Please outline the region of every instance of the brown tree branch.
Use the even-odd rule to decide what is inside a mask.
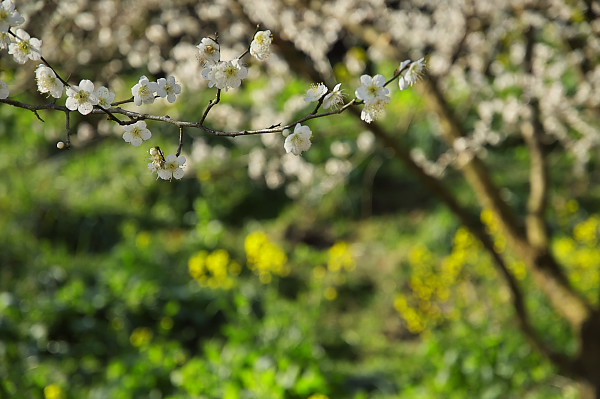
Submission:
[[[272,133],[279,133],[286,129],[294,128],[296,124],[305,122],[310,120],[329,116],[342,113],[357,103],[357,99],[352,99],[341,107],[336,110],[315,114],[310,114],[284,125],[278,123],[267,128],[251,130],[229,131],[223,131],[206,126],[203,121],[197,122],[186,121],[173,119],[167,115],[158,115],[146,114],[128,110],[118,107],[113,107],[109,109],[105,109],[98,107],[94,107],[91,114],[120,114],[129,117],[130,121],[123,121],[119,124],[123,125],[132,124],[139,120],[153,120],[171,124],[182,128],[184,127],[201,129],[210,134],[217,136],[223,136],[232,137]],[[66,112],[71,112],[66,106],[55,104],[57,103],[37,104],[30,104],[10,99],[0,99],[0,103],[4,103],[31,111],[40,119],[37,111],[42,110],[50,110]],[[202,118],[205,119],[206,111]],[[217,103],[210,105],[211,108]]]
[[[502,229],[516,247],[526,245],[525,233],[513,211],[502,197],[499,188],[495,185],[486,165],[476,154],[472,154],[462,166],[462,170],[467,180],[474,190],[483,206],[493,212],[497,217]],[[455,140],[466,137],[467,133],[453,111],[441,90],[437,81],[434,77],[429,76],[422,82],[428,102],[439,117],[442,133],[449,145],[453,146]]]
[[[516,252],[529,267],[540,288],[550,300],[556,310],[578,331],[585,320],[590,314],[591,306],[585,298],[573,288],[566,277],[562,268],[556,261],[547,248],[539,248],[528,241],[513,212],[501,198],[499,190],[494,184],[483,162],[475,156],[464,165],[462,170],[467,180],[473,188],[481,203],[486,207],[492,210],[499,220],[500,225]],[[466,130],[458,121],[434,79],[429,78],[426,85],[430,90],[427,96],[440,119],[444,136],[450,141],[466,135]],[[543,196],[544,185],[539,185],[537,189],[543,191],[536,196]],[[534,206],[539,206],[539,199],[535,198]]]
[[[459,202],[455,195],[438,179],[426,173],[412,158],[409,151],[401,145],[397,139],[383,129],[380,124],[361,121],[381,142],[391,149],[396,157],[408,167],[415,176],[442,200],[466,228],[477,238],[491,258],[494,266],[506,284],[511,295],[511,300],[520,328],[532,346],[559,368],[565,372],[572,369],[575,359],[550,347],[542,338],[538,331],[534,328],[524,300],[524,294],[516,279],[507,266],[502,256],[496,250],[493,240],[479,220],[463,206]],[[360,111],[352,107],[351,113],[360,120]]]
[[[530,106],[532,113],[531,121],[523,124],[521,132],[528,147],[530,156],[530,193],[528,201],[528,213],[526,219],[527,238],[530,244],[539,249],[547,249],[549,245],[549,235],[545,220],[548,192],[548,171],[546,155],[542,145],[541,139],[544,133],[540,115],[539,101],[528,87],[527,94],[530,100]],[[526,33],[526,47],[524,67],[529,76],[533,76],[533,50],[535,42],[535,30],[531,26]]]

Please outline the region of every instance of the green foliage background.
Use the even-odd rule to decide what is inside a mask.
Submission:
[[[574,384],[559,375],[529,347],[517,329],[507,295],[483,252],[462,233],[455,219],[381,147],[361,156],[354,146],[361,129],[350,116],[342,115],[311,122],[315,145],[304,157],[321,168],[331,156],[330,145],[340,139],[352,145],[352,170],[347,179],[323,195],[307,195],[290,201],[283,188],[272,189],[249,178],[245,161],[249,146],[224,139],[206,138],[209,144],[226,146],[232,153],[227,162],[206,163],[190,169],[186,178],[177,182],[157,181],[146,169],[146,155],[114,135],[98,136],[69,151],[58,151],[53,144],[62,136],[62,114],[43,113],[44,124],[31,113],[3,105],[0,114],[0,397],[23,398],[290,398],[565,398],[576,397]],[[597,219],[593,206],[582,206],[566,191],[554,193],[553,210],[563,223],[552,227],[557,231],[557,254],[569,263],[574,280],[590,292],[597,286]],[[416,121],[401,139],[434,153],[438,147],[417,93],[396,93],[383,123],[397,131],[408,115]],[[499,167],[497,179],[507,181],[517,202],[525,198],[524,175],[517,173],[528,159],[510,146],[489,159]],[[565,327],[554,317],[523,271],[521,283],[532,292],[531,305],[539,328],[566,350],[571,347]],[[212,286],[189,273],[194,260],[217,253],[223,255],[202,271],[214,277]],[[212,92],[196,97],[185,97],[176,110],[185,120],[212,96]],[[250,108],[252,92],[261,86],[260,80],[239,93],[224,95],[224,102]],[[271,254],[253,263],[247,242],[256,232],[266,234],[267,242],[256,251]],[[153,140],[171,147],[176,134],[168,128],[152,123]],[[305,90],[309,83],[295,80],[281,100]],[[267,262],[283,253],[285,272]],[[556,154],[553,167],[568,169],[570,162]],[[471,193],[456,181],[460,196],[470,199]],[[454,265],[456,273],[443,274],[447,264]],[[232,282],[226,286],[219,283],[225,274]],[[494,232],[493,219],[485,221]]]

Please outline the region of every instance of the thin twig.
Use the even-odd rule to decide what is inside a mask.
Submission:
[[[65,111],[66,127],[66,144],[65,142],[66,148],[70,148],[71,144],[70,137],[71,132],[70,123],[70,112],[69,110]]]
[[[209,112],[212,108],[214,106],[221,101],[220,100],[221,89],[218,89],[217,92],[215,99],[211,100],[208,105],[203,114],[200,120],[200,124],[203,124]]]
[[[176,154],[177,158],[181,153],[183,145],[183,139],[184,129],[181,125],[179,128],[179,143],[178,148]]]

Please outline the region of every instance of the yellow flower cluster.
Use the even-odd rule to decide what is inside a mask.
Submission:
[[[327,267],[329,271],[334,273],[344,271],[352,272],[356,267],[356,263],[351,251],[348,242],[341,241],[334,244],[328,251],[328,256]]]
[[[459,228],[454,236],[452,252],[447,257],[437,258],[426,246],[416,246],[409,252],[410,277],[408,281],[408,291],[397,295],[394,302],[394,307],[406,321],[407,327],[412,333],[423,333],[447,320],[465,316],[464,312],[468,309],[470,315],[486,315],[486,304],[473,301],[477,288],[469,281],[485,282],[492,285],[498,278],[490,259],[477,240],[464,228]],[[569,217],[571,222],[562,225],[565,230],[568,224],[573,227],[571,236],[558,236],[553,242],[553,250],[560,262],[565,265],[570,278],[574,285],[593,301],[597,302],[597,288],[600,284],[600,215],[592,215],[573,225],[572,221],[578,214],[579,206],[575,201],[568,201],[566,210],[562,216],[564,220]],[[486,210],[480,214],[489,234],[493,236],[495,249],[507,259],[507,266],[518,280],[522,280],[525,285],[529,284],[527,269],[525,264],[506,253],[506,240],[492,211]],[[485,297],[490,304],[508,300],[507,290],[503,289],[487,293]]]
[[[411,273],[408,286],[411,291],[407,294],[401,293],[396,296],[394,306],[406,322],[408,330],[413,333],[423,333],[446,321],[459,318],[462,307],[470,301],[466,296],[470,292],[469,285],[469,278],[466,274],[465,265],[477,265],[477,274],[482,277],[492,275],[493,271],[482,251],[479,243],[466,228],[459,228],[455,234],[453,241],[453,251],[447,256],[439,259],[426,247],[421,245],[413,248],[408,255],[408,261]]]
[[[435,260],[434,256],[426,246],[416,246],[410,251],[408,259],[411,266],[411,275],[409,281],[410,294],[397,294],[394,303],[394,307],[406,321],[408,330],[414,333],[421,333],[439,324],[444,320],[449,308],[446,304],[450,296],[450,290],[462,268],[462,260],[463,254],[458,252],[453,256],[446,258],[440,265]]]
[[[47,399],[65,399],[65,396],[66,397],[64,392],[60,386],[56,384],[52,384],[45,386],[43,391],[44,393],[44,398]]]
[[[593,301],[597,301],[596,293],[598,285],[600,287],[600,249],[598,245],[598,236],[600,232],[600,215],[594,214],[585,219],[574,226],[572,237],[559,237],[554,240],[553,245],[553,249],[558,260],[565,265],[569,276],[574,285],[579,289]]]
[[[330,398],[326,395],[322,394],[313,394],[309,396],[308,399],[328,399]]]
[[[573,230],[573,235],[576,241],[582,244],[590,246],[596,246],[598,243],[598,234],[600,230],[600,215],[593,215],[591,216],[575,226]]]
[[[267,284],[272,281],[272,276],[287,276],[290,272],[290,268],[287,264],[287,256],[276,244],[271,241],[265,232],[261,231],[257,231],[248,235],[245,240],[245,250],[247,258],[247,267],[257,275],[262,283]]]
[[[188,267],[190,275],[203,286],[213,289],[231,289],[235,284],[235,279],[241,272],[241,268],[240,264],[230,259],[229,253],[223,249],[219,249],[212,252],[200,251],[190,258],[188,262]]]
[[[326,267],[318,266],[313,270],[313,276],[319,281],[324,283],[323,296],[328,300],[335,300],[338,296],[338,292],[337,288],[346,282],[347,274],[356,268],[356,262],[351,250],[350,245],[344,241],[339,241],[332,246],[327,252],[327,262]]]

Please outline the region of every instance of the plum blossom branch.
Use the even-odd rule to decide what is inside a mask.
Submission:
[[[265,128],[252,130],[224,131],[206,125],[206,118],[213,108],[220,103],[222,91],[238,88],[248,75],[248,70],[240,60],[248,54],[258,61],[265,61],[270,56],[273,36],[270,30],[262,30],[257,26],[250,44],[244,53],[232,60],[222,60],[218,38],[204,37],[198,45],[198,59],[202,68],[201,75],[206,81],[209,88],[216,87],[216,96],[207,105],[198,121],[176,120],[167,115],[155,115],[124,109],[122,105],[132,103],[136,105],[151,104],[158,98],[166,98],[169,103],[174,103],[181,92],[181,87],[172,76],[154,81],[143,75],[131,89],[132,98],[114,102],[115,94],[105,87],[95,85],[91,80],[83,79],[77,85],[69,83],[42,55],[41,48],[42,41],[32,37],[20,28],[14,33],[9,29],[25,21],[14,9],[11,0],[1,0],[7,11],[6,26],[0,26],[4,32],[9,32],[12,41],[9,45],[9,52],[19,64],[32,60],[41,62],[36,71],[38,92],[60,99],[66,93],[65,106],[55,102],[40,105],[30,104],[7,98],[9,93],[5,82],[0,81],[3,85],[0,95],[0,102],[32,111],[41,120],[38,110],[53,110],[65,112],[67,128],[66,148],[70,145],[70,111],[76,111],[85,116],[91,114],[106,114],[110,120],[123,127],[123,140],[137,147],[153,136],[145,121],[150,120],[172,124],[179,128],[179,140],[176,154],[166,155],[157,147],[150,151],[152,161],[149,165],[150,170],[157,173],[159,177],[167,180],[181,178],[185,158],[181,156],[184,128],[195,128],[216,136],[233,137],[247,135],[282,133],[286,138],[284,147],[286,151],[298,155],[310,148],[312,135],[310,128],[301,124],[311,120],[341,113],[356,105],[363,105],[361,119],[369,123],[383,115],[385,105],[390,102],[390,91],[386,86],[396,79],[401,78],[400,88],[404,89],[416,82],[424,68],[423,59],[413,62],[409,60],[403,61],[388,81],[381,75],[361,75],[361,85],[355,92],[355,98],[346,102],[340,82],[330,90],[322,83],[311,86],[305,97],[306,102],[316,101],[317,105],[311,113],[289,123],[277,123]],[[122,120],[115,115],[124,115],[129,120]],[[328,111],[319,112],[322,106]]]

